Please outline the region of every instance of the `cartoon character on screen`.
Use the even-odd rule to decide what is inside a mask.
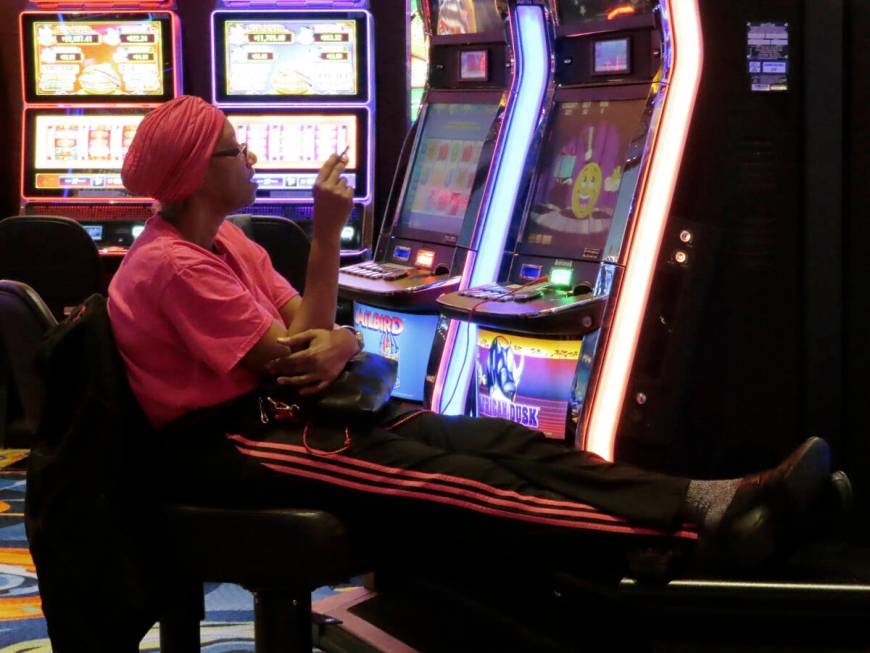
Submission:
[[[616,195],[621,182],[622,172],[621,165],[617,165],[614,159],[614,148],[618,148],[620,135],[614,128],[606,124],[591,126],[587,129],[584,156],[582,160],[586,161],[574,180],[571,198],[571,213],[575,219],[586,219],[594,216],[595,212],[607,214],[598,217],[611,217],[615,203]],[[609,194],[606,206],[599,207],[602,192]],[[611,167],[610,173],[605,179],[603,171]]]
[[[519,356],[518,364],[510,342],[505,336],[496,336],[492,342],[484,370],[479,370],[479,383],[482,388],[486,388],[489,392],[490,397],[514,402],[523,372],[525,360],[523,356]]]

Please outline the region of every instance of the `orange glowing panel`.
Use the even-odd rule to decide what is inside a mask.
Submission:
[[[614,8],[607,15],[607,19],[612,20],[620,16],[628,15],[636,13],[636,11],[634,7],[630,5],[625,5]]]
[[[430,250],[420,250],[417,255],[416,259],[415,264],[418,267],[430,269],[434,261],[435,252]]]
[[[641,193],[635,228],[630,243],[623,281],[615,299],[617,303],[597,385],[592,401],[584,447],[608,460],[613,460],[617,426],[624,400],[654,271],[674,191],[701,75],[703,48],[697,0],[667,0],[667,11],[671,19],[673,58],[670,82],[666,89],[661,120],[653,137],[652,155]]]

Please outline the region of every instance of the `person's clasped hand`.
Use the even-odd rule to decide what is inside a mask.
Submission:
[[[338,377],[351,357],[356,354],[358,348],[354,336],[347,329],[311,329],[292,336],[279,338],[279,342],[289,347],[291,351],[290,355],[272,360],[267,367],[279,384],[297,387],[301,396],[312,395],[322,391]]]

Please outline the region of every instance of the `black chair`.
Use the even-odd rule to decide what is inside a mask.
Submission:
[[[37,375],[32,360],[37,344],[45,331],[57,323],[51,312],[36,292],[24,283],[4,280],[0,282],[0,448],[28,448],[36,431],[41,413],[44,393],[41,381]]]
[[[77,305],[90,295],[104,291],[103,271],[98,250],[92,239],[78,222],[69,218],[54,216],[15,216],[0,220],[0,279],[13,279],[28,284],[39,294],[57,319],[62,319],[65,310]]]
[[[290,219],[274,216],[239,214],[227,218],[243,229],[249,237],[263,247],[269,254],[276,271],[287,279],[293,287],[302,292],[305,286],[307,267],[310,250],[310,240],[301,226]]]
[[[305,509],[263,509],[206,507],[194,505],[165,505],[164,511],[186,573],[179,581],[178,588],[168,587],[166,593],[186,590],[192,582],[228,582],[243,585],[255,596],[255,636],[257,653],[311,652],[312,646],[310,593],[318,587],[339,582],[363,571],[365,567],[356,559],[347,527],[330,513]],[[35,369],[34,360],[37,343],[55,321],[35,291],[19,281],[0,280],[0,320],[3,350],[13,350],[9,364],[19,397],[27,409],[27,423],[36,426],[42,413],[43,384]],[[202,612],[202,595],[200,586],[196,604],[161,621],[161,653],[198,653],[200,649],[198,620]]]

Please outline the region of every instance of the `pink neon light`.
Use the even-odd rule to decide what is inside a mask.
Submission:
[[[609,460],[613,460],[617,425],[624,400],[657,258],[671,204],[700,79],[703,56],[703,48],[697,0],[668,0],[668,13],[671,18],[673,57],[672,76],[666,92],[660,125],[655,135],[649,170],[643,184],[636,227],[631,240],[624,278],[618,293],[615,313],[596,390],[593,396],[585,448]]]

